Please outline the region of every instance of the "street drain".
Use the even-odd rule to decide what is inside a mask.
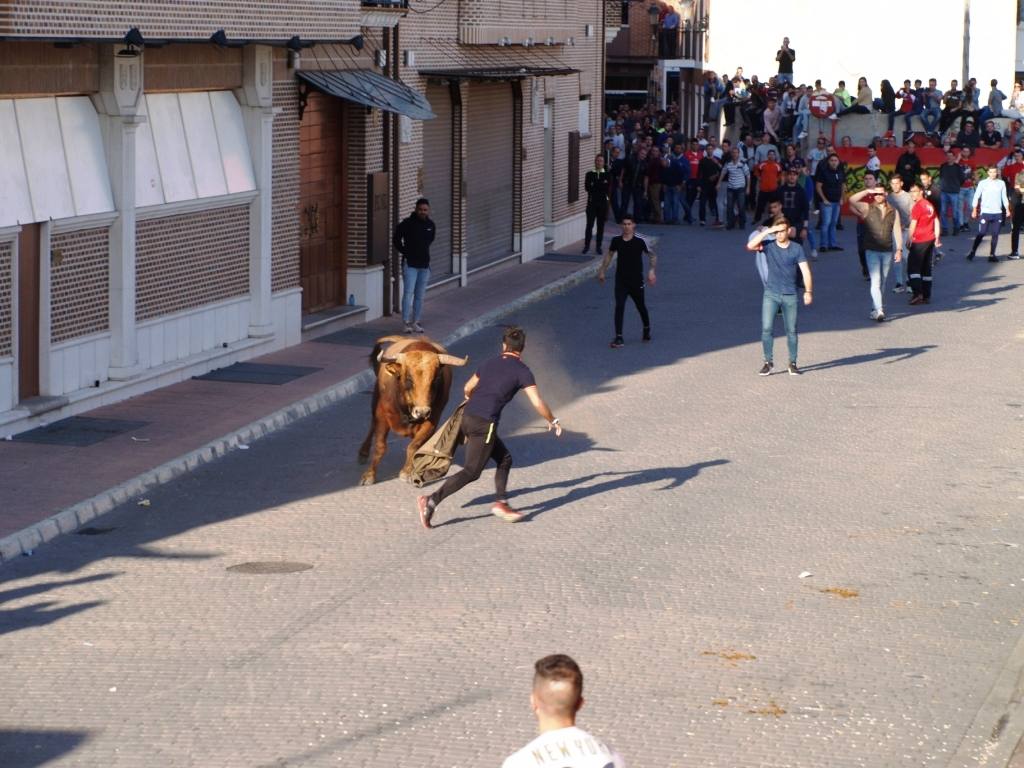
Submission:
[[[258,575],[283,574],[300,572],[312,569],[313,565],[308,563],[285,561],[254,561],[228,566],[226,570],[237,573]]]
[[[87,527],[77,531],[77,535],[83,535],[90,536],[108,534],[116,529],[113,527]]]

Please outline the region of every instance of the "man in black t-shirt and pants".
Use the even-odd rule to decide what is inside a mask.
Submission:
[[[630,216],[624,216],[621,223],[623,235],[614,237],[596,276],[600,282],[604,283],[606,272],[613,257],[617,257],[615,288],[615,336],[610,345],[614,349],[624,347],[623,332],[623,323],[626,298],[632,298],[643,322],[643,341],[647,342],[651,340],[649,315],[645,304],[644,289],[643,254],[647,252],[650,263],[646,281],[652,286],[656,283],[655,271],[657,260],[655,253],[649,249],[644,239],[635,235],[635,222]]]
[[[491,509],[492,514],[508,522],[516,522],[525,515],[509,507],[506,497],[506,486],[512,462],[511,454],[496,433],[502,410],[520,389],[524,391],[538,414],[548,422],[548,431],[554,429],[557,437],[562,435],[562,427],[540,395],[531,370],[520,360],[525,343],[525,332],[519,327],[509,326],[503,335],[501,356],[487,360],[464,386],[466,401],[459,434],[465,439],[464,469],[446,480],[442,486],[432,494],[418,497],[417,504],[421,524],[429,530],[436,507],[446,498],[478,478],[489,460],[493,459],[498,466],[495,476],[496,500]]]

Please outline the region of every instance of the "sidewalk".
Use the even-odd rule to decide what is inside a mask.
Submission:
[[[402,332],[399,316],[379,319],[249,361],[255,363],[306,367],[320,369],[279,385],[192,379],[83,414],[87,418],[145,423],[84,447],[0,440],[0,562],[10,560],[63,533],[69,533],[129,499],[345,397],[370,387],[373,379],[367,357],[376,337]],[[489,325],[522,306],[567,289],[595,274],[600,261],[579,256],[582,240],[530,263],[513,262],[470,278],[467,288],[442,287],[427,294],[423,315],[429,336],[447,346]],[[369,427],[367,422],[344,426],[361,432]],[[606,243],[618,230],[613,224],[606,233]]]

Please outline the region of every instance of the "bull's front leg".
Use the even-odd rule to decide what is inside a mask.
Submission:
[[[361,477],[360,484],[365,486],[375,484],[377,469],[386,451],[386,442],[389,429],[388,424],[383,420],[379,420],[376,425],[376,429],[372,436],[374,441],[373,450],[373,454],[368,468]]]
[[[409,481],[413,470],[413,461],[415,453],[434,433],[437,427],[437,423],[430,421],[426,421],[419,425],[411,440],[406,452],[406,460],[398,478],[404,481]]]

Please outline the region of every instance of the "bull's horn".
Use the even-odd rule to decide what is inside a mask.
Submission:
[[[464,358],[460,358],[447,354],[439,354],[438,357],[439,361],[443,364],[455,366],[464,366],[468,361],[468,356]]]
[[[385,357],[382,350],[377,360],[381,363],[397,363],[401,364],[404,362],[405,354],[404,352],[400,353],[396,356],[392,357]]]

